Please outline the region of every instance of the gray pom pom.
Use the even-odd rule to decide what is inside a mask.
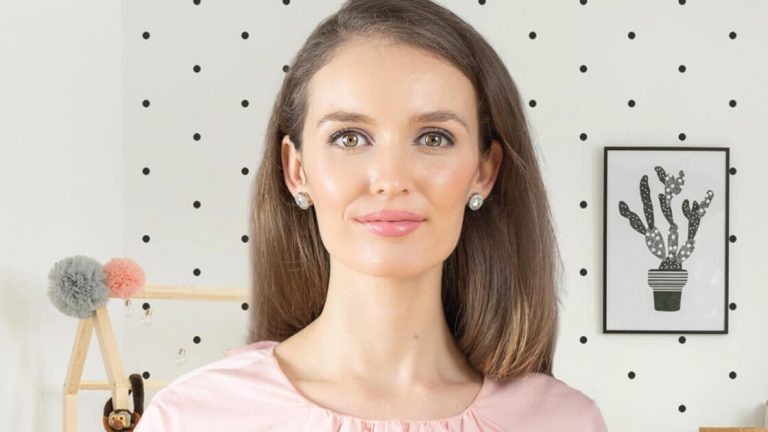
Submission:
[[[98,261],[90,257],[78,255],[73,257],[69,257],[56,262],[48,275],[49,283],[47,294],[54,306],[66,315],[82,319],[92,317],[96,309],[107,303],[111,294],[105,283],[106,279],[102,266]]]

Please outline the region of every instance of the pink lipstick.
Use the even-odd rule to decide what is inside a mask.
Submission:
[[[356,219],[373,232],[384,237],[395,237],[407,235],[415,230],[421,225],[425,218],[415,213],[402,210],[383,210],[374,212]]]

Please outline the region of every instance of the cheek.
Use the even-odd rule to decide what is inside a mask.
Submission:
[[[359,165],[351,163],[349,158],[340,157],[329,152],[316,152],[304,160],[311,161],[306,167],[306,173],[310,181],[310,194],[314,203],[313,208],[316,215],[321,238],[324,245],[332,254],[336,255],[338,246],[348,242],[348,227],[353,223],[358,223],[352,219],[357,216],[355,202],[366,194],[365,185],[365,173]]]
[[[311,156],[312,164],[307,167],[307,175],[311,177],[311,191],[313,200],[320,203],[321,208],[327,211],[340,211],[352,201],[356,195],[359,195],[365,179],[359,169],[342,158],[317,153]]]
[[[431,222],[430,247],[434,250],[430,253],[439,255],[439,260],[444,260],[453,251],[460,237],[465,209],[466,198],[472,177],[472,172],[467,163],[472,158],[468,158],[463,161],[458,161],[449,166],[445,163],[431,171],[425,179],[422,189],[429,203],[432,218]]]
[[[445,158],[438,163],[430,164],[424,164],[419,185],[429,202],[433,212],[437,215],[461,215],[463,206],[469,193],[469,187],[475,171],[472,157],[466,155],[461,157]]]

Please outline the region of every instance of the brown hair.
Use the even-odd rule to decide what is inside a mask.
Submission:
[[[300,210],[285,183],[281,155],[281,141],[288,134],[300,151],[308,99],[308,83],[313,74],[330,60],[334,52],[355,37],[384,38],[428,51],[456,66],[471,81],[478,98],[478,136],[482,154],[487,156],[492,138],[500,141],[504,153],[495,185],[479,211],[466,210],[458,245],[443,264],[442,297],[446,320],[460,350],[480,373],[498,380],[536,372],[551,375],[558,320],[559,255],[547,197],[518,90],[501,59],[479,33],[448,9],[428,0],[349,0],[333,15],[320,22],[297,53],[277,95],[267,129],[263,158],[253,183],[251,216],[252,304],[249,343],[267,339],[281,341],[302,329],[321,314],[326,298],[330,273],[329,255],[322,242],[313,208]]]

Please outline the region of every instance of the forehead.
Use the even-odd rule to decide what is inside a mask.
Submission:
[[[477,102],[474,89],[468,78],[458,69],[446,61],[417,48],[378,39],[366,39],[358,38],[343,45],[335,51],[330,61],[316,72],[308,84],[309,99],[307,117],[308,127],[314,127],[319,119],[330,112],[341,111],[360,113],[373,119],[409,122],[420,114],[433,111],[449,111],[455,113],[465,121],[469,130],[475,130]]]

